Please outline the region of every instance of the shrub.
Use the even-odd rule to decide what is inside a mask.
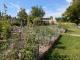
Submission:
[[[9,21],[3,20],[5,21],[0,21],[0,35],[4,37],[4,39],[8,38],[9,37],[10,25]]]

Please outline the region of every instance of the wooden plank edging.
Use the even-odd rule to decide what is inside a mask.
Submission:
[[[44,60],[45,57],[52,48],[61,37],[61,35],[59,35],[55,40],[51,41],[51,43],[46,51],[41,55],[39,55],[39,59],[37,60]]]

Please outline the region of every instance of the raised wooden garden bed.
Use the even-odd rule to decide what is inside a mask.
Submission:
[[[59,38],[61,36],[59,35],[56,37],[53,36],[51,40],[49,45],[47,46],[41,46],[39,49],[39,60],[42,60],[47,52],[50,51],[48,50],[52,48],[52,47]]]

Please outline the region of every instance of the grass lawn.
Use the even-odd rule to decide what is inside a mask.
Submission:
[[[48,55],[46,60],[80,60],[80,37],[78,36],[72,36],[64,34],[53,48],[48,54]],[[71,30],[66,33],[70,34],[76,34],[80,35],[80,29],[77,29],[76,27],[73,27],[69,28],[66,29]],[[72,25],[68,26],[69,27]],[[67,26],[67,25],[66,24],[66,26]]]
[[[76,27],[78,26],[77,25],[73,23],[60,23],[60,25],[64,28],[68,30],[67,34],[68,33],[73,34],[80,34],[80,29]]]

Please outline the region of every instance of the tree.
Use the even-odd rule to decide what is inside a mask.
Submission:
[[[21,20],[23,25],[27,24],[27,18],[28,16],[25,10],[26,9],[21,8],[18,14],[17,14],[19,19]]]
[[[62,18],[64,17],[59,17],[55,18],[57,21],[62,21]]]
[[[37,18],[34,18],[33,23],[34,27],[36,25],[41,25],[42,23],[41,18],[40,17],[36,17]]]
[[[32,7],[31,15],[34,17],[43,17],[45,13],[43,9],[41,8],[43,7],[39,7],[33,6],[35,7]]]
[[[1,19],[1,10],[0,12],[0,21]]]
[[[63,18],[67,19],[65,20],[68,21],[78,24],[80,23],[80,1],[78,0],[73,0],[72,4],[68,7],[66,11],[63,15]]]
[[[33,24],[35,24],[40,21],[43,16],[45,15],[45,13],[43,9],[41,8],[43,7],[33,6],[31,12],[31,14],[29,16],[29,22]],[[38,21],[38,20],[39,20],[39,21]]]
[[[1,10],[0,12],[0,18],[1,16]]]

